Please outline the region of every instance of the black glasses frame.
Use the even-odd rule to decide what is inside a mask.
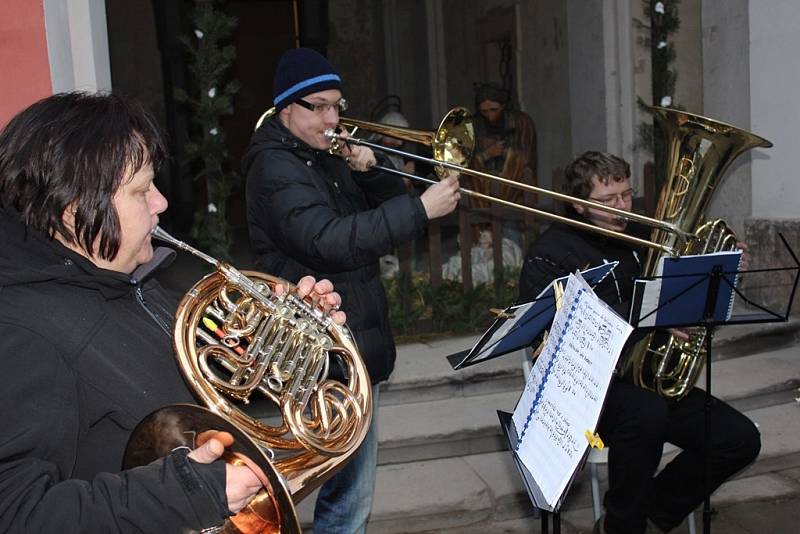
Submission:
[[[339,113],[348,110],[348,103],[343,97],[337,102],[333,104],[313,104],[301,98],[294,102],[304,108],[312,112],[323,114],[331,108],[336,108]]]
[[[613,206],[617,201],[619,199],[626,202],[633,199],[636,195],[636,189],[630,187],[628,190],[618,193],[614,195],[609,198],[599,199],[601,198],[588,197],[588,199],[607,206]]]

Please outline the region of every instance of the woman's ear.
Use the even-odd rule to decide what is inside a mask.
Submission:
[[[77,202],[68,204],[62,213],[62,220],[64,227],[64,232],[54,231],[53,238],[69,248],[85,256],[89,257],[79,244],[78,237],[75,230],[75,220],[78,207]]]
[[[62,214],[62,220],[65,226],[70,232],[74,234],[75,224],[75,218],[77,210],[77,202],[73,202],[67,205]]]

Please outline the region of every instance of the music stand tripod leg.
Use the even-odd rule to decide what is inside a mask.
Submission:
[[[705,439],[704,442],[704,482],[706,490],[706,496],[704,501],[703,516],[703,530],[704,534],[710,534],[711,502],[709,489],[711,484],[710,462],[711,424],[711,409],[713,400],[711,392],[711,349],[713,334],[713,326],[707,323],[705,327],[706,359],[706,390],[704,412]]]

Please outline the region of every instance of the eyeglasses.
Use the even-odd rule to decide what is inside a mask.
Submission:
[[[348,109],[348,102],[343,98],[337,102],[332,104],[328,103],[314,104],[302,99],[295,101],[295,103],[310,111],[321,115],[325,115],[329,111],[334,108],[336,109],[337,113],[342,113]]]
[[[614,206],[619,201],[625,203],[630,202],[635,195],[636,191],[632,188],[627,190],[620,193],[609,195],[599,198],[589,197],[589,201],[590,200],[597,202],[606,206]]]

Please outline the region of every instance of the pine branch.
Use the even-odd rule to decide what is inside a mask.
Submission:
[[[240,176],[233,170],[226,144],[227,137],[220,124],[221,117],[233,113],[233,97],[239,90],[239,83],[229,77],[236,54],[235,47],[227,42],[238,24],[235,18],[226,15],[218,6],[223,3],[219,0],[195,0],[189,17],[193,27],[193,33],[181,38],[189,61],[188,68],[192,82],[191,91],[175,90],[175,99],[191,109],[191,122],[194,127],[190,142],[186,144],[187,164],[194,169],[193,179],[204,186],[207,202],[195,212],[191,236],[215,257],[229,260],[233,241],[233,227],[228,223],[227,212],[229,198],[241,181]]]

